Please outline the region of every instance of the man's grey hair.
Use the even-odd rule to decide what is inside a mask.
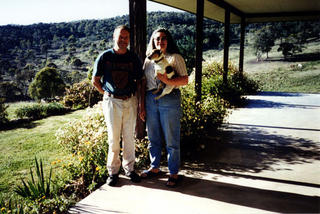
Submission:
[[[130,33],[130,28],[128,26],[124,25],[118,25],[115,29],[113,35],[113,36],[118,32],[122,30],[125,30]]]

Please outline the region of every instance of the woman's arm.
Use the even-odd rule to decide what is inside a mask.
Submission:
[[[164,74],[163,75],[158,73],[157,76],[158,79],[164,83],[168,85],[177,86],[183,86],[188,84],[188,78],[187,74],[186,76],[179,76],[175,78],[169,79],[168,78],[166,73]]]
[[[162,75],[161,74],[157,74],[158,79],[165,83],[165,84],[175,86],[183,86],[188,84],[188,76],[185,62],[183,58],[180,54],[173,54],[172,57],[173,57],[172,64],[173,68],[177,74],[178,76],[174,78],[170,79],[168,79],[166,74]]]

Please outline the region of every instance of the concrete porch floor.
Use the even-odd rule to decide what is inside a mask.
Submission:
[[[246,107],[233,110],[225,123],[216,135],[209,138],[205,149],[197,154],[193,160],[185,161],[181,171],[184,176],[184,180],[177,188],[171,189],[165,186],[167,175],[143,181],[138,184],[131,183],[126,177],[121,176],[118,184],[115,188],[104,185],[79,202],[71,209],[70,213],[102,214],[107,213],[134,213],[138,214],[149,213],[188,213],[193,214],[220,213],[320,213],[320,94],[279,93],[273,92],[264,92],[254,96],[248,96],[248,103]],[[166,171],[165,167],[161,170]]]

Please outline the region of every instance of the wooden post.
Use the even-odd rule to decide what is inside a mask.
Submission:
[[[129,0],[129,6],[130,26],[130,31],[131,29],[130,37],[130,49],[136,53],[140,58],[143,62],[145,58],[146,54],[146,0]]]
[[[201,81],[202,75],[202,67],[203,47],[203,29],[204,9],[204,0],[197,0],[197,4],[196,21],[196,57],[195,84],[196,98],[196,102],[201,101],[201,93],[202,79]]]
[[[242,79],[243,75],[243,69],[244,55],[244,51],[245,35],[245,27],[246,29],[245,17],[241,17],[241,32],[240,43],[240,47],[239,64],[239,68],[240,76]]]
[[[229,49],[230,27],[230,11],[227,7],[225,10],[225,19],[224,28],[225,26],[224,33],[224,56],[223,67],[224,71],[223,76],[223,80],[224,84],[227,84],[228,66]]]
[[[145,60],[146,52],[146,0],[129,0],[129,6],[130,28],[130,49],[136,53],[139,57],[142,62]],[[146,136],[146,126],[145,122],[141,120],[139,116],[137,116],[135,131],[135,136],[136,138],[141,140],[142,139]],[[143,101],[140,98],[139,102]]]

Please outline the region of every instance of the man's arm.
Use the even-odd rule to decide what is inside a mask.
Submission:
[[[101,78],[100,76],[93,76],[92,79],[92,83],[101,94],[104,94],[104,90],[102,89]]]

